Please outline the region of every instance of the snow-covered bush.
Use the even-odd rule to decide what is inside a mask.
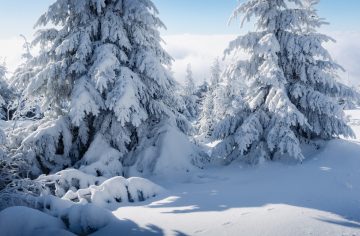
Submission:
[[[60,214],[58,216],[65,224],[68,230],[77,235],[88,235],[97,231],[100,229],[105,227],[113,221],[115,220],[115,217],[108,211],[92,204],[85,205],[73,205],[67,209],[59,211]],[[59,206],[63,206],[64,202],[58,202]],[[48,212],[51,214],[55,214],[50,211]]]
[[[235,87],[243,77],[246,81],[246,93],[242,95],[235,91],[234,96],[229,103],[233,108],[232,114],[228,114],[219,123],[214,133],[214,137],[223,141],[214,149],[214,156],[226,158],[230,161],[237,158],[244,159],[256,164],[261,158],[274,159],[286,154],[301,162],[304,158],[299,144],[319,138],[328,139],[341,136],[353,136],[353,132],[345,122],[343,110],[338,103],[338,97],[352,96],[352,91],[344,85],[338,82],[336,71],[342,68],[333,61],[327,50],[323,46],[324,42],[333,41],[330,37],[316,32],[316,29],[325,23],[318,15],[314,7],[318,0],[248,0],[235,9],[232,19],[243,16],[243,22],[256,16],[256,23],[257,31],[239,37],[230,44],[227,53],[238,54],[243,51],[249,54],[249,58],[245,60],[238,60],[227,69],[226,75],[230,78],[229,85]]]
[[[31,180],[19,179],[19,182],[13,181],[13,185],[7,187],[4,191],[0,189],[0,210],[10,206],[25,206],[37,209],[49,215],[48,218],[56,217],[62,222],[65,227],[61,227],[79,235],[83,235],[92,233],[109,224],[114,218],[111,213],[107,211],[103,208],[110,209],[118,208],[121,203],[141,202],[159,195],[164,191],[163,188],[145,179],[139,178],[132,178],[126,179],[122,177],[116,177],[106,180],[105,178],[86,175],[76,170],[68,170],[53,176],[42,176],[36,181]],[[41,214],[46,219],[46,215],[24,207],[20,208],[9,208],[0,212],[0,216],[12,217],[9,209],[20,211],[24,214],[32,212],[34,217]],[[55,183],[57,195],[64,193],[63,188],[67,183],[69,187],[78,185],[79,189],[74,189],[73,187],[59,198],[51,195],[50,193],[53,183]],[[0,219],[0,229],[13,230],[19,230],[11,227],[2,225],[3,221]],[[71,181],[78,183],[73,185],[69,182],[65,183],[64,179]],[[35,220],[32,224],[35,226],[40,223]],[[59,175],[64,175],[64,178],[59,178]],[[33,227],[28,230],[33,230],[37,227]],[[52,227],[48,225],[47,229]],[[21,218],[18,219],[22,222]]]
[[[50,194],[50,192],[44,183],[24,177],[20,176],[14,175],[8,176],[12,177],[9,183],[5,183],[7,184],[0,190],[0,210],[13,206],[23,206],[32,207],[36,206],[38,197],[45,194]],[[15,172],[8,172],[4,174],[10,174]],[[5,182],[1,181],[1,182],[2,185]],[[0,164],[3,166],[3,163]],[[9,168],[9,166],[6,167]]]
[[[0,129],[0,210],[1,210],[9,206],[22,205],[34,205],[34,197],[46,192],[46,187],[39,182],[37,182],[29,179],[30,167],[26,160],[23,159],[22,156],[12,156],[7,147],[5,146],[6,142],[6,136],[3,130]]]
[[[63,197],[68,191],[78,191],[76,190],[87,188],[92,185],[98,185],[103,183],[107,179],[103,177],[99,177],[87,174],[79,170],[75,169],[65,169],[67,170],[60,171],[55,174],[49,175],[43,175],[38,178],[38,180],[43,182],[52,190],[54,195],[59,197]]]
[[[124,203],[141,202],[159,195],[163,190],[161,187],[145,179],[133,177],[133,178],[126,179],[123,177],[115,177],[104,181],[100,186],[93,185],[89,187],[84,189],[80,189],[76,192],[69,190],[63,197],[63,199],[69,200],[74,202],[78,202],[82,204],[87,203],[92,203],[100,207],[110,209],[114,207],[118,207],[120,203]]]
[[[54,197],[48,196],[37,200],[37,209],[33,209],[25,207],[10,207],[0,212],[0,227],[4,235],[57,235],[88,235],[95,232],[100,229],[105,227],[117,219],[108,211],[92,204],[80,205],[82,204],[76,204],[70,201],[60,199]]]

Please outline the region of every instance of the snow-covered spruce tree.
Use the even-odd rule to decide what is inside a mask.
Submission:
[[[196,86],[194,94],[197,97],[198,103],[201,103],[205,97],[209,90],[209,84],[205,78],[204,81],[200,84],[197,86]]]
[[[39,105],[41,102],[41,98],[30,98],[25,96],[24,92],[33,77],[35,76],[39,69],[36,65],[36,58],[32,55],[31,48],[31,44],[27,40],[27,38],[23,35],[19,36],[24,40],[23,49],[22,59],[23,61],[21,65],[14,71],[13,75],[10,79],[10,86],[16,94],[16,98],[13,103],[14,113],[12,119],[19,119],[23,118],[26,119],[30,118],[34,119],[38,119],[42,117],[42,113]]]
[[[11,86],[15,88],[21,93],[25,90],[30,82],[30,80],[36,73],[36,66],[35,59],[32,54],[31,51],[31,45],[27,40],[27,39],[24,35],[20,35],[20,37],[24,40],[22,57],[23,63],[16,69],[12,78],[11,79]]]
[[[211,88],[213,91],[215,87],[220,83],[221,75],[221,67],[219,58],[216,58],[214,61],[212,66],[211,67],[211,79],[210,77],[211,84]]]
[[[12,101],[13,95],[12,91],[11,90],[8,85],[6,77],[8,71],[7,70],[6,64],[7,63],[4,62],[0,63],[0,119],[2,120],[6,120],[10,119],[11,114],[10,107]]]
[[[196,120],[198,113],[198,107],[196,103],[196,99],[197,100],[195,95],[196,87],[193,76],[192,67],[191,69],[191,64],[188,64],[187,67],[186,71],[185,84],[183,90],[184,90],[182,96],[185,103],[186,108],[187,112],[186,112],[188,120]]]
[[[189,64],[187,65],[186,74],[185,88],[185,93],[187,96],[191,96],[194,94],[196,87],[195,89],[195,84],[194,80],[193,75],[191,64]]]
[[[286,155],[300,161],[304,159],[300,146],[302,142],[307,142],[317,138],[324,139],[330,139],[341,135],[353,137],[353,133],[344,120],[344,114],[336,98],[352,94],[351,90],[338,82],[336,71],[342,68],[334,62],[328,52],[323,46],[324,42],[333,41],[328,36],[317,33],[316,29],[325,23],[318,15],[314,7],[320,1],[316,0],[248,0],[235,9],[232,19],[242,15],[245,22],[256,16],[256,23],[257,31],[239,37],[230,44],[227,53],[236,53],[241,50],[245,51],[250,56],[248,60],[239,60],[228,68],[227,75],[246,78],[247,90],[244,100],[244,108],[220,122],[215,133],[215,138],[221,138],[222,142],[215,148],[214,155],[225,158],[230,161],[241,158],[256,164],[261,158],[274,159]]]
[[[7,87],[5,80],[5,78],[7,71],[5,64],[4,62],[4,64],[0,64],[0,104],[1,108],[0,113],[0,119],[5,119],[7,118],[6,111],[6,100],[4,92],[6,91]]]
[[[199,124],[199,130],[200,134],[204,134],[206,136],[211,136],[212,131],[216,118],[216,114],[215,109],[214,102],[220,81],[221,77],[221,68],[219,59],[217,57],[211,67],[211,77],[210,79],[211,83],[208,90],[202,103]]]
[[[100,184],[104,179],[116,176],[130,176],[134,171],[144,174],[163,171],[157,164],[160,158],[164,171],[173,172],[172,167],[185,172],[192,166],[186,153],[181,160],[166,162],[170,155],[164,147],[171,139],[163,137],[170,134],[181,136],[185,145],[194,148],[187,140],[184,134],[190,127],[186,119],[178,111],[178,98],[174,96],[174,82],[165,66],[171,63],[171,58],[162,48],[158,28],[164,26],[157,16],[157,9],[150,0],[57,0],[39,20],[37,25],[44,28],[39,30],[33,43],[41,45],[41,50],[35,61],[40,69],[27,88],[27,96],[44,96],[42,107],[47,116],[39,124],[35,132],[31,133],[23,142],[20,150],[37,163],[41,173],[50,174],[73,166],[76,170],[58,172],[56,181],[59,185],[59,195],[65,194],[71,187],[75,190],[93,184]],[[55,28],[45,28],[49,25],[55,25]],[[171,158],[180,157],[172,154]]]

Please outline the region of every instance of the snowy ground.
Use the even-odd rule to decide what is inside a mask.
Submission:
[[[97,211],[91,208],[83,210],[84,215],[79,218],[79,225],[89,222],[97,222],[101,225],[108,225],[98,231],[93,235],[124,235],[128,236],[137,235],[197,235],[212,236],[235,235],[254,236],[258,235],[285,236],[327,235],[334,236],[360,236],[360,110],[347,112],[351,120],[351,125],[358,136],[357,140],[335,140],[327,143],[325,147],[319,150],[306,151],[308,158],[303,164],[294,164],[275,162],[262,164],[256,167],[242,166],[236,164],[226,167],[209,169],[200,172],[186,181],[181,183],[174,184],[173,180],[151,179],[156,183],[168,190],[156,199],[151,199],[145,202],[127,205],[113,211],[113,216],[107,212]],[[0,213],[0,232],[6,235],[73,235],[65,231],[65,224],[58,219],[33,210],[20,208],[10,208]],[[21,229],[18,224],[22,225]]]
[[[167,195],[146,204],[121,207],[112,213],[120,220],[99,231],[94,235],[109,235],[115,232],[124,232],[124,235],[220,235],[289,235],[293,236],[318,235],[347,235],[351,236],[360,235],[360,111],[347,111],[351,118],[351,124],[358,137],[358,140],[336,140],[330,142],[301,165],[293,165],[278,163],[267,163],[257,167],[243,167],[236,165],[219,169],[207,170],[205,174],[199,173],[198,177],[191,180],[186,183],[172,185],[161,180],[155,181],[168,189]]]

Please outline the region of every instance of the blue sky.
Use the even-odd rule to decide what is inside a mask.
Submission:
[[[227,21],[232,10],[237,5],[237,0],[154,0],[160,12],[160,16],[167,26],[168,30],[163,34],[183,34],[187,33],[192,34],[233,34],[239,32],[238,25],[234,24],[228,28]],[[0,10],[0,39],[15,37],[22,33],[31,36],[33,31],[32,28],[37,19],[54,0],[3,0]],[[326,29],[337,31],[360,31],[360,0],[322,0],[319,6],[319,11],[321,16],[326,17],[332,25]]]

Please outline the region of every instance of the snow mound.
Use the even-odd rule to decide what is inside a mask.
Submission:
[[[87,235],[105,227],[110,223],[115,220],[112,214],[107,210],[99,207],[93,204],[79,204],[52,196],[45,196],[38,199],[38,203],[37,208],[45,213],[57,218],[61,219],[64,224],[68,230],[78,235]]]
[[[115,177],[105,181],[105,182],[99,186],[93,185],[88,188],[79,190],[75,192],[70,190],[65,195],[63,199],[69,200],[74,202],[85,203],[92,203],[100,207],[107,208],[113,208],[117,206],[121,203],[130,202],[141,202],[158,195],[164,191],[163,188],[145,179],[135,177],[127,179],[123,177]]]
[[[171,125],[165,125],[159,129],[159,133],[147,142],[154,142],[149,145],[142,145],[147,148],[138,151],[134,154],[139,158],[133,169],[130,169],[130,176],[142,175],[143,176],[149,176],[154,175],[160,178],[164,178],[170,180],[182,179],[192,173],[202,168],[207,159],[207,155],[201,151],[197,145],[191,142],[187,136]],[[150,173],[146,171],[150,169]]]
[[[30,236],[35,235],[39,236],[44,235],[55,235],[70,236],[75,234],[66,231],[66,227],[64,223],[59,219],[41,212],[40,211],[25,207],[12,207],[4,210],[0,212],[0,229],[1,235],[22,236]]]
[[[111,147],[102,135],[97,135],[82,160],[80,170],[88,174],[95,176],[102,176],[108,178],[114,177],[115,176],[119,176],[123,174],[123,167],[120,161],[119,161],[121,157],[121,153],[115,149]]]
[[[65,223],[71,232],[73,232],[79,235],[87,235],[107,226],[113,219],[113,217],[111,213],[91,204],[85,205],[75,205],[71,207],[64,212],[67,213],[62,215],[61,218]]]

